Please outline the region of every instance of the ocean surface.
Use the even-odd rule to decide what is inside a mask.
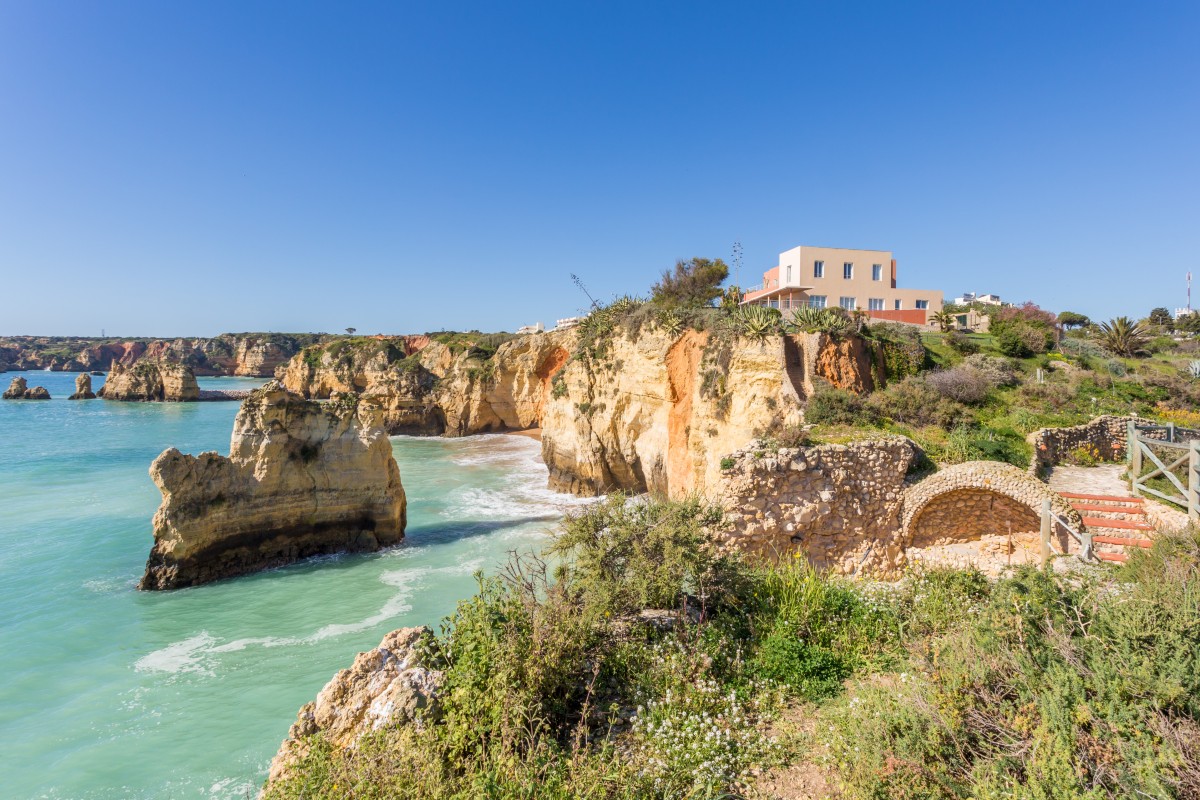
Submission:
[[[393,444],[409,502],[406,543],[378,554],[321,558],[269,572],[175,592],[151,593],[135,591],[152,541],[150,520],[161,499],[146,471],[155,456],[170,445],[192,454],[211,449],[226,454],[238,402],[171,404],[69,401],[74,373],[0,373],[2,388],[17,374],[51,391],[52,401],[0,401],[0,796],[7,798],[253,798],[296,713],[338,671],[396,627],[437,623],[475,589],[474,571],[494,571],[509,551],[537,549],[563,512],[584,501],[548,491],[538,443],[522,436],[491,435],[454,439],[394,437]],[[253,389],[259,379],[199,379],[202,389]]]

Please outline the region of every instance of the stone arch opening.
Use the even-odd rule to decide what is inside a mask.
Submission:
[[[1005,494],[986,488],[961,488],[933,497],[909,523],[909,547],[920,548],[983,540],[991,537],[1026,536],[1040,532],[1040,516],[1027,505]]]
[[[997,462],[968,462],[947,468],[909,488],[905,493],[902,526],[908,559],[960,564],[970,562],[988,570],[1005,565],[1035,560],[1040,552],[1041,508],[1048,499],[1055,514],[1077,530],[1081,525],[1079,514],[1060,496],[1039,480],[1014,466]],[[1065,552],[1069,545],[1064,531],[1058,531],[1059,550]]]

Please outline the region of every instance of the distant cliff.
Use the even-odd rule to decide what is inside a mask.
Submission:
[[[171,447],[153,462],[149,472],[164,498],[154,518],[154,543],[140,587],[144,589],[180,588],[283,564],[318,554],[345,551],[371,551],[400,542],[406,524],[406,500],[390,444],[379,422],[379,409],[353,395],[339,394],[327,402],[308,401],[272,382],[245,399],[235,421],[228,458],[212,452],[192,457]]]
[[[0,370],[29,370],[76,371],[108,370],[112,362],[128,368],[143,360],[166,361],[187,365],[198,376],[232,375],[254,377],[272,377],[276,368],[285,363],[305,346],[329,338],[323,334],[239,333],[206,338],[146,339],[98,339],[75,337],[0,337]]]

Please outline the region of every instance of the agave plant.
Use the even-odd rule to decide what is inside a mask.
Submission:
[[[788,323],[788,329],[800,332],[823,332],[833,334],[841,333],[850,328],[853,323],[850,317],[839,308],[833,308],[817,309],[806,307],[794,311]]]
[[[1129,357],[1145,354],[1149,337],[1142,325],[1122,315],[1108,322],[1101,322],[1099,326],[1099,334],[1102,345],[1109,351],[1118,355]]]
[[[777,309],[759,305],[742,305],[732,313],[732,318],[738,331],[743,334],[759,340],[779,331],[782,317],[781,312]]]
[[[665,330],[669,334],[673,336],[681,332],[684,326],[684,319],[673,309],[666,309],[658,313],[656,320],[657,324]]]
[[[1188,365],[1187,372],[1192,379],[1200,379],[1200,360],[1191,360]]]

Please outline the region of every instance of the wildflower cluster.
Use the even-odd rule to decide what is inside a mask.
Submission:
[[[751,711],[739,700],[737,691],[727,691],[715,680],[701,678],[675,691],[668,689],[661,699],[649,701],[638,709],[632,720],[632,728],[643,769],[643,775],[651,780],[656,791],[673,796],[698,792],[704,796],[728,785],[751,764],[761,761],[770,754],[773,743],[754,726]]]

